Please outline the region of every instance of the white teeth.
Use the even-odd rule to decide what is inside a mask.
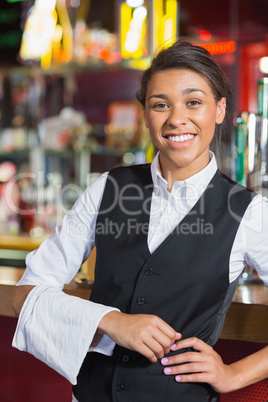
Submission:
[[[195,136],[193,135],[187,134],[189,135],[183,135],[177,136],[171,135],[167,137],[170,140],[174,142],[183,142],[191,139]]]

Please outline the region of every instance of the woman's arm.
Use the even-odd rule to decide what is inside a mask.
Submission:
[[[262,380],[268,377],[268,346],[257,352],[243,359],[229,365],[224,364],[220,356],[215,352],[213,348],[209,346],[198,338],[189,338],[178,342],[172,350],[175,351],[190,347],[194,348],[197,352],[187,352],[167,358],[163,358],[161,362],[165,366],[164,373],[167,375],[175,375],[176,382],[205,382],[210,384],[217,392],[224,393],[231,392],[245,387],[249,385]],[[177,366],[169,367],[175,364],[180,364]]]

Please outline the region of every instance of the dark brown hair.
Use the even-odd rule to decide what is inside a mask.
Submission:
[[[231,109],[231,103],[232,95],[230,82],[221,68],[214,60],[208,51],[199,46],[194,45],[189,41],[184,39],[176,41],[173,45],[158,52],[153,59],[151,65],[142,75],[140,88],[136,95],[137,99],[144,108],[145,104],[148,82],[155,73],[168,70],[177,69],[183,69],[190,70],[204,77],[210,86],[212,90],[216,103],[224,96],[226,99],[226,115],[222,125],[216,125],[214,136],[215,146],[218,149],[221,142],[222,136],[229,128]]]

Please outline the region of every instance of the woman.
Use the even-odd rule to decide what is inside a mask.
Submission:
[[[256,268],[264,282],[268,285],[268,264],[265,251],[268,231],[268,209],[267,200],[237,185],[218,171],[215,157],[209,150],[210,143],[225,123],[230,100],[229,84],[221,70],[205,50],[184,41],[179,41],[172,46],[158,53],[149,69],[144,73],[138,98],[143,107],[145,122],[158,153],[152,164],[114,169],[97,180],[89,187],[57,228],[55,235],[42,244],[38,251],[28,255],[26,273],[19,284],[14,301],[14,309],[20,316],[13,344],[20,349],[29,351],[62,374],[74,384],[74,401],[162,401],[218,401],[220,393],[232,391],[268,377],[268,347],[227,367],[212,347],[219,336],[240,275],[247,263]],[[97,251],[95,280],[90,303],[65,295],[60,291],[74,276],[82,261],[86,259],[95,244]]]

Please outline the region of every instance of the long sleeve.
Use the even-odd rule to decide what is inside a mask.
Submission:
[[[114,342],[106,336],[94,336],[100,320],[105,314],[116,309],[67,295],[62,292],[64,285],[70,282],[79,269],[82,263],[88,256],[95,243],[95,227],[99,206],[106,181],[108,175],[104,174],[89,186],[76,203],[72,209],[64,218],[61,224],[57,226],[55,234],[42,243],[39,249],[29,254],[26,259],[27,269],[18,285],[35,285],[34,289],[30,292],[23,306],[13,341],[13,347],[29,352],[67,378],[71,383],[75,384],[77,375],[84,358],[88,350],[111,355],[114,347]]]
[[[104,315],[115,309],[68,295],[57,289],[44,285],[37,285],[30,293],[25,302],[21,312],[12,345],[20,350],[28,352],[55,370],[69,380],[72,384],[76,384],[76,378],[90,345],[93,341],[98,324]],[[94,350],[100,352],[111,355],[113,351],[114,341],[106,339],[106,348],[96,345]],[[98,341],[103,343],[102,338]]]
[[[239,227],[232,250],[230,260],[230,282],[236,279],[241,273],[246,264],[255,269],[266,286],[268,286],[268,267],[267,250],[268,228],[268,199],[258,194],[251,202],[246,211]]]

